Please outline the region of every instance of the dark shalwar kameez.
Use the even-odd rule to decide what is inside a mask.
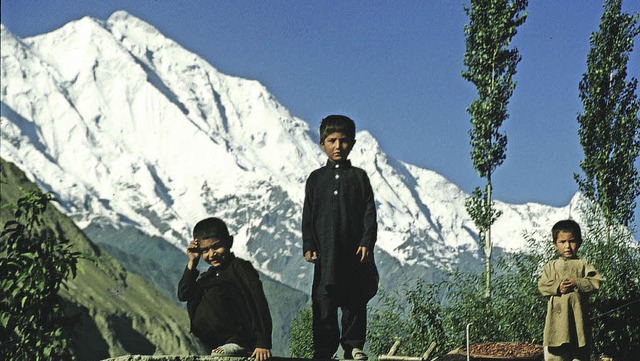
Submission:
[[[350,162],[338,163],[328,160],[327,165],[311,173],[306,184],[302,223],[303,245],[303,254],[310,251],[318,253],[318,259],[315,264],[312,291],[314,347],[314,359],[328,359],[337,351],[339,341],[345,351],[346,358],[350,356],[353,348],[363,348],[365,342],[366,326],[366,303],[377,293],[378,275],[372,255],[377,236],[377,225],[375,203],[372,188],[365,170],[352,166]],[[360,256],[355,253],[360,246],[367,247],[371,257],[370,262],[360,263]],[[337,313],[339,307],[342,312],[342,337],[340,337]]]
[[[207,348],[212,349],[228,343],[236,343],[246,348],[253,349],[257,347],[271,349],[271,342],[272,322],[266,298],[257,272],[249,262],[230,254],[228,263],[220,267],[211,267],[198,278],[199,271],[186,269],[178,285],[178,300],[187,302],[187,307],[190,319],[191,332],[203,342]]]

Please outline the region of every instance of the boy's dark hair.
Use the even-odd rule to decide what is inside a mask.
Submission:
[[[557,221],[552,228],[552,235],[554,243],[556,242],[559,232],[563,231],[567,232],[571,232],[574,237],[577,238],[578,243],[581,244],[582,240],[581,229],[578,223],[572,220],[568,219],[567,220]]]
[[[227,243],[229,249],[232,245],[233,241],[233,236],[230,235],[227,227],[225,223],[220,219],[215,217],[211,217],[202,220],[197,223],[194,227],[193,232],[193,238],[198,240],[211,239],[216,239],[221,241]]]
[[[322,120],[319,131],[320,135],[320,143],[323,143],[326,137],[331,134],[337,132],[343,133],[352,139],[355,139],[356,127],[354,121],[350,118],[346,116],[342,115],[329,115]]]

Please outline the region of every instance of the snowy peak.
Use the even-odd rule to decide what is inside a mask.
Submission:
[[[273,172],[286,170],[287,175],[292,175],[302,162],[300,158],[310,151],[307,145],[309,140],[307,124],[293,116],[268,93],[267,89],[258,82],[224,75],[198,56],[185,50],[173,41],[162,36],[155,28],[124,12],[120,11],[113,14],[108,21],[112,33],[133,56],[140,61],[148,72],[149,81],[164,92],[183,112],[190,121],[213,138],[223,136],[219,141],[227,143],[231,148],[235,144],[251,145],[238,151],[247,151],[250,162],[242,166],[251,167],[255,158],[259,158],[261,165],[272,165],[271,157],[279,157],[289,162],[279,165],[278,169],[268,169]]]
[[[250,259],[261,271],[296,288],[305,289],[310,270],[301,257],[300,225],[305,180],[310,172],[324,164],[325,158],[308,123],[291,115],[259,82],[222,74],[206,61],[160,33],[156,28],[120,10],[104,22],[86,17],[47,34],[20,40],[2,26],[2,83],[1,156],[17,165],[43,188],[56,193],[62,202],[61,208],[82,228],[94,223],[134,227],[151,236],[161,236],[181,249],[187,243],[192,227],[198,220],[213,214],[226,220],[236,237],[234,249],[239,256]],[[374,188],[379,220],[378,260],[382,263],[427,267],[451,265],[461,251],[477,249],[477,232],[463,205],[467,195],[440,174],[389,158],[367,130],[357,132],[357,142],[351,156],[353,164],[366,170]],[[513,251],[524,247],[523,231],[548,230],[554,221],[576,215],[574,203],[560,209],[537,204],[511,205],[497,202],[503,213],[493,229],[494,244]]]

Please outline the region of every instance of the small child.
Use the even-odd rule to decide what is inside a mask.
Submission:
[[[589,308],[588,295],[599,288],[601,278],[596,269],[585,261],[577,257],[577,252],[582,242],[581,228],[574,220],[564,220],[556,223],[552,228],[552,235],[555,247],[560,257],[547,263],[544,268],[537,287],[543,296],[550,296],[548,302],[543,341],[545,360],[574,360],[589,361],[591,350],[591,330],[589,316]]]
[[[212,355],[229,356],[253,356],[258,361],[264,361],[271,358],[271,342],[272,322],[266,298],[257,272],[248,261],[238,258],[230,251],[234,239],[229,234],[226,224],[220,219],[211,217],[196,223],[193,232],[193,239],[187,249],[189,260],[178,286],[178,300],[186,302],[191,325],[191,332],[203,342],[207,348],[212,349]],[[201,256],[211,267],[198,278],[199,272],[196,267]]]
[[[326,165],[312,172],[307,178],[302,220],[303,254],[306,261],[315,264],[312,292],[314,359],[330,359],[337,350],[339,342],[342,346],[345,359],[367,360],[367,356],[363,351],[366,333],[366,304],[377,292],[378,274],[373,258],[373,250],[377,236],[376,211],[372,187],[365,171],[351,165],[348,156],[355,143],[355,124],[352,119],[341,115],[330,115],[322,120],[320,128],[320,145],[328,157]],[[342,312],[342,336],[338,325],[338,307]]]

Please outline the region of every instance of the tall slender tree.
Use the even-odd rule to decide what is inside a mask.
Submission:
[[[584,176],[575,175],[579,189],[596,207],[601,214],[609,231],[609,236],[615,226],[629,226],[634,220],[635,199],[640,193],[640,178],[634,163],[638,157],[640,146],[640,121],[638,114],[640,104],[636,92],[638,79],[632,78],[627,80],[627,63],[634,44],[634,39],[640,32],[638,25],[638,14],[633,15],[621,13],[622,0],[606,0],[598,31],[592,34],[590,40],[591,47],[587,57],[588,68],[579,85],[579,92],[583,105],[583,112],[578,115],[580,141],[584,152],[584,158],[580,163]]]
[[[513,78],[516,73],[516,66],[521,59],[518,50],[510,46],[519,26],[523,24],[526,19],[527,0],[470,0],[470,7],[465,7],[465,11],[469,17],[469,22],[464,28],[466,39],[466,49],[464,63],[467,69],[461,73],[463,78],[474,84],[477,89],[478,96],[467,110],[471,116],[472,128],[469,133],[472,147],[471,156],[474,166],[480,177],[486,178],[485,188],[476,187],[472,195],[466,200],[466,208],[479,230],[480,242],[484,250],[485,258],[485,295],[488,299],[491,294],[491,255],[492,251],[491,226],[500,215],[495,209],[492,199],[492,176],[495,170],[506,158],[507,135],[500,131],[500,126],[508,117],[507,106],[516,84]]]

